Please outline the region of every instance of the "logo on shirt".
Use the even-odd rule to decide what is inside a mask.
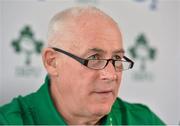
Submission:
[[[20,31],[20,33],[18,37],[12,41],[11,45],[16,53],[17,54],[23,56],[22,59],[24,63],[24,66],[18,66],[16,69],[16,74],[24,76],[25,75],[30,75],[38,72],[39,68],[33,67],[32,64],[32,58],[34,54],[37,55],[39,55],[43,46],[43,42],[41,40],[37,40],[30,26],[29,25],[25,25]]]
[[[152,62],[156,59],[157,51],[157,49],[151,46],[149,43],[148,39],[147,39],[145,34],[142,33],[138,35],[133,46],[128,49],[131,56],[132,57],[136,60],[134,61],[137,62],[138,68],[139,69],[135,72],[134,77],[137,80],[151,80],[153,79],[153,75],[149,72],[148,71],[147,69],[149,64],[147,63]]]

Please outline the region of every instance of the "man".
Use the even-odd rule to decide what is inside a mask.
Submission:
[[[125,102],[117,97],[122,75],[122,71],[133,67],[133,62],[125,56],[122,41],[122,36],[117,24],[113,19],[97,8],[87,6],[89,7],[73,7],[57,14],[53,17],[49,25],[48,40],[48,46],[43,50],[42,57],[44,65],[48,73],[45,82],[37,92],[24,97],[19,97],[15,99],[10,103],[0,108],[0,124],[27,124],[68,125],[122,125],[133,124],[137,125],[142,124],[164,124],[158,117],[145,106],[138,104],[132,104]]]

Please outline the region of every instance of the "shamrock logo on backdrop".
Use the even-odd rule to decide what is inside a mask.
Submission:
[[[31,26],[26,25],[28,26],[23,27],[20,33],[20,36],[16,39],[12,41],[12,45],[16,53],[24,53],[26,57],[25,62],[26,65],[30,65],[31,63],[31,57],[33,53],[40,54],[41,50],[43,46],[43,42],[39,40],[36,40],[32,31],[30,27]]]
[[[151,47],[148,43],[146,36],[144,34],[140,34],[137,38],[135,42],[135,45],[129,48],[129,51],[132,57],[135,59],[140,61],[140,69],[143,71],[147,70],[146,69],[146,62],[149,60],[154,60],[156,55],[156,51],[157,53],[156,49]]]

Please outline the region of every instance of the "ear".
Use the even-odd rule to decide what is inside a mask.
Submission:
[[[57,54],[53,49],[49,48],[45,48],[42,53],[42,57],[43,63],[49,75],[50,74],[52,76],[57,76],[58,75],[57,64]]]

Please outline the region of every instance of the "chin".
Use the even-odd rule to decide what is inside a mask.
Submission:
[[[97,104],[93,106],[91,106],[91,113],[93,113],[93,114],[98,116],[102,116],[106,115],[111,111],[112,103],[102,103],[104,104],[100,103],[102,104]]]
[[[90,100],[88,106],[88,108],[89,112],[93,114],[94,115],[103,116],[107,114],[111,111],[111,108],[115,100],[115,96],[114,98],[112,94],[110,95],[94,95],[97,97],[92,97],[94,98]]]

